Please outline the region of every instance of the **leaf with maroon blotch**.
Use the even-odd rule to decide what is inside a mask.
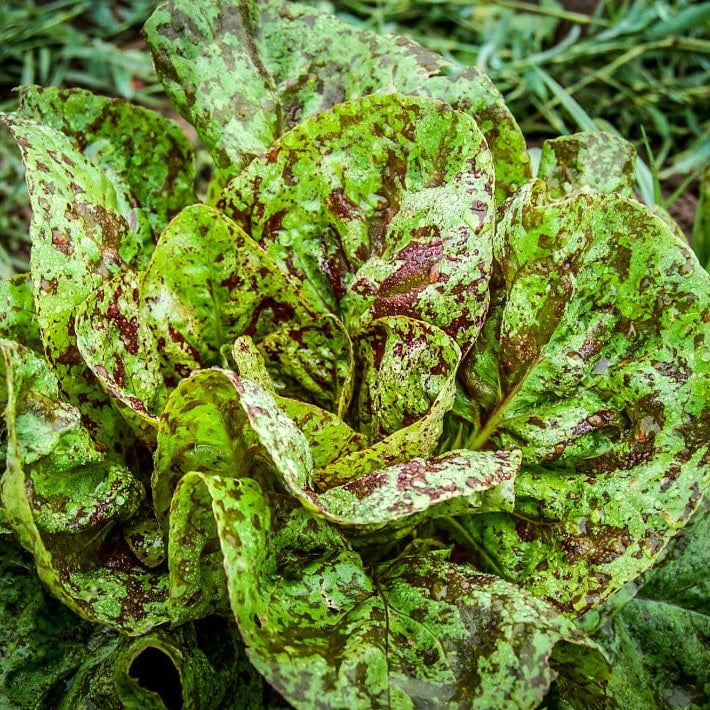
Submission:
[[[79,410],[63,400],[57,378],[44,361],[22,346],[6,341],[0,341],[0,371],[7,389],[5,420],[7,428],[7,469],[3,475],[0,493],[9,524],[23,546],[33,554],[41,580],[53,594],[84,618],[129,634],[140,634],[167,620],[167,575],[162,570],[146,570],[131,551],[123,536],[120,524],[137,513],[145,496],[145,489],[138,477],[125,466],[112,462],[94,442],[82,422]]]
[[[492,159],[484,138],[472,119],[433,99],[393,95],[368,97],[341,104],[302,123],[280,138],[265,155],[258,158],[228,184],[218,205],[253,237],[285,271],[302,282],[309,296],[342,319],[351,334],[383,316],[404,315],[436,325],[460,343],[473,341],[482,327],[488,304],[488,284],[491,269],[494,214]]]
[[[124,186],[117,190],[121,213],[134,230],[138,229],[144,236],[133,246],[123,245],[119,251],[123,260],[135,268],[143,268],[160,233],[174,215],[184,207],[194,202],[194,165],[192,147],[177,124],[159,113],[133,104],[125,100],[99,96],[82,89],[45,88],[32,86],[21,88],[19,113],[62,133],[72,141],[75,148],[109,176],[114,185]]]
[[[79,351],[101,385],[126,419],[138,437],[147,444],[154,444],[159,417],[168,394],[160,371],[156,340],[141,311],[138,275],[131,271],[127,271],[101,286],[91,294],[77,313],[75,327]]]
[[[283,374],[294,388],[299,387],[324,406],[336,407],[342,387],[347,380],[351,365],[347,336],[333,319],[323,319],[317,307],[305,300],[300,283],[284,272],[268,253],[231,220],[215,209],[204,205],[194,205],[183,210],[163,232],[147,268],[141,275],[140,294],[150,326],[157,340],[159,357],[169,385],[173,386],[193,370],[222,363],[221,348],[243,335],[248,335],[265,354],[273,375]],[[303,341],[316,340],[319,348],[299,347],[299,337]]]
[[[476,516],[464,524],[508,577],[574,615],[593,607],[649,568],[697,506],[710,477],[708,445],[710,410],[706,384],[710,375],[710,278],[687,247],[651,212],[635,200],[585,189],[559,199],[550,199],[542,182],[528,184],[507,206],[496,233],[496,257],[502,276],[493,302],[501,310],[492,318],[496,331],[474,345],[463,368],[462,382],[475,385],[470,402],[473,423],[466,444],[473,449],[521,449],[524,461],[516,481],[516,513]],[[474,395],[482,382],[495,397],[482,399]]]
[[[372,707],[374,703],[391,707],[434,706],[445,708],[537,707],[555,676],[583,688],[589,701],[603,702],[606,664],[598,650],[571,623],[550,606],[508,582],[447,561],[447,551],[405,556],[377,565],[365,565],[362,559],[332,527],[297,511],[275,516],[272,499],[253,478],[227,479],[203,473],[190,473],[182,480],[176,493],[181,516],[172,521],[175,531],[190,524],[191,504],[211,500],[233,612],[251,662],[290,704],[303,709],[321,705],[334,708]]]
[[[75,331],[76,311],[94,289],[123,270],[124,262],[120,254],[125,249],[132,250],[141,236],[132,230],[120,209],[126,198],[122,183],[113,180],[76,149],[71,139],[57,131],[16,114],[5,114],[2,120],[8,125],[20,148],[25,166],[32,214],[30,233],[32,239],[31,270],[34,305],[46,356],[59,377],[62,389],[73,403],[80,408],[97,441],[110,449],[132,439],[128,428],[109,402],[83,361],[77,347]]]

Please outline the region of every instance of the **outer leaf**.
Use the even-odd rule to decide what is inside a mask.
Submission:
[[[629,603],[603,628],[598,637],[608,651],[613,662],[609,688],[612,706],[632,710],[678,707],[703,708],[710,696],[710,593],[707,572],[710,561],[710,517],[704,509],[685,531],[661,565],[647,574],[635,598]]]
[[[498,256],[505,282],[495,334],[476,344],[465,367],[465,380],[497,393],[494,400],[471,400],[471,421],[482,423],[468,441],[471,448],[522,449],[524,463],[516,484],[516,512],[521,518],[501,515],[471,519],[471,531],[497,561],[497,569],[571,613],[583,612],[647,569],[671,537],[695,509],[707,480],[710,407],[706,384],[710,371],[710,280],[689,250],[640,204],[614,195],[587,192],[549,203],[539,185],[532,184],[512,202],[499,228]]]
[[[0,666],[0,707],[9,708],[50,707],[55,687],[64,685],[66,677],[78,667],[86,653],[85,644],[93,628],[54,599],[46,596],[36,575],[31,557],[3,535],[0,539],[0,646],[2,650],[2,662]]]
[[[221,169],[231,176],[265,150],[283,133],[304,119],[344,101],[375,93],[386,94],[397,93],[436,97],[469,114],[478,122],[495,157],[497,195],[500,202],[528,179],[530,172],[524,139],[498,91],[486,76],[471,67],[464,70],[409,40],[358,30],[320,11],[279,0],[203,0],[197,5],[186,0],[173,0],[160,6],[145,26],[156,67],[169,96],[183,116],[193,123]]]
[[[246,710],[264,706],[262,680],[247,661],[236,628],[225,618],[211,617],[173,630],[157,630],[136,639],[111,637],[102,639],[102,645],[94,649],[89,659],[82,665],[59,706],[60,710],[95,707],[131,710],[160,710],[177,707]]]
[[[306,394],[326,406],[337,408],[338,399],[346,386],[351,367],[350,343],[341,326],[333,319],[322,315],[304,300],[300,284],[284,273],[269,255],[234,223],[212,208],[197,204],[182,211],[163,233],[140,283],[140,297],[148,312],[149,324],[157,337],[159,353],[170,384],[175,384],[193,369],[219,364],[221,347],[239,336],[250,335],[266,356],[270,371],[284,389]]]
[[[190,474],[179,485],[178,496],[191,496],[196,488],[204,486],[211,496],[228,578],[231,603],[252,663],[284,697],[297,707],[407,707],[432,703],[439,707],[535,707],[554,676],[550,665],[557,651],[567,652],[570,644],[583,643],[579,633],[544,604],[496,578],[475,574],[435,556],[406,558],[374,570],[373,577],[368,576],[359,557],[345,548],[326,556],[316,554],[317,545],[299,559],[299,551],[309,546],[306,538],[292,540],[293,547],[283,548],[273,533],[269,506],[256,482]],[[590,665],[582,665],[577,674],[584,676],[590,672]]]
[[[162,409],[167,395],[159,364],[157,343],[141,312],[138,279],[134,272],[125,272],[99,288],[90,295],[77,314],[75,326],[78,348],[85,361],[138,436],[147,444],[154,444],[159,414]]]
[[[550,197],[561,197],[568,193],[587,186],[606,193],[614,193],[633,198],[635,181],[636,152],[632,144],[614,135],[600,132],[587,131],[544,141],[542,148],[537,177],[544,179],[547,185]]]
[[[62,133],[73,141],[74,147],[110,176],[114,184],[126,184],[124,198],[127,202],[129,224],[147,222],[156,238],[169,221],[180,209],[194,202],[194,166],[191,146],[177,124],[158,113],[132,104],[124,100],[103,97],[81,89],[26,87],[21,90],[20,113]],[[121,253],[126,261],[139,268],[147,262],[152,246],[150,239],[133,258]]]
[[[22,151],[33,214],[31,228],[33,246],[31,262],[34,302],[47,358],[60,376],[63,388],[73,403],[77,404],[103,444],[112,447],[130,437],[87,370],[77,349],[74,327],[76,309],[98,285],[123,269],[122,252],[133,253],[143,237],[131,229],[120,208],[121,201],[110,178],[75,149],[71,140],[57,131],[14,114],[4,118]]]
[[[8,520],[24,546],[33,553],[41,579],[56,596],[85,618],[120,629],[128,634],[139,634],[166,620],[165,605],[165,577],[161,572],[145,572],[122,539],[119,523],[136,513],[144,493],[141,483],[126,467],[111,463],[94,443],[80,419],[79,411],[62,400],[57,379],[45,364],[29,351],[8,341],[0,341],[3,358],[2,370],[7,382],[7,404],[5,413],[8,440],[7,469],[2,480],[2,500]]]
[[[257,159],[226,187],[219,206],[260,242],[282,268],[302,280],[309,295],[342,318],[351,332],[384,315],[405,315],[434,324],[460,342],[471,342],[480,329],[488,302],[492,230],[494,215],[492,162],[483,137],[472,120],[436,100],[393,96],[372,96],[338,106],[303,123],[282,137],[265,155]]]

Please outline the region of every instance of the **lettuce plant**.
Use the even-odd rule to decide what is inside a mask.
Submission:
[[[319,11],[276,1],[173,0],[158,7],[145,29],[165,90],[213,155],[216,167],[206,203],[195,202],[191,148],[174,123],[154,113],[83,91],[27,88],[18,112],[3,117],[23,152],[33,212],[31,273],[0,283],[3,431],[1,614],[8,659],[0,673],[10,707],[341,707],[665,707],[679,698],[700,704],[707,689],[706,519],[702,509],[708,478],[710,279],[673,227],[633,198],[634,152],[624,141],[598,132],[547,141],[534,177],[521,133],[494,86],[474,68],[462,69],[406,40],[358,31]],[[668,667],[674,632],[690,658],[677,673]],[[61,606],[40,591],[32,567]],[[18,591],[30,601],[20,615]]]

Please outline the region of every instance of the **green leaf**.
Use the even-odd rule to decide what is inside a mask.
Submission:
[[[708,479],[709,406],[706,384],[710,371],[710,280],[689,249],[640,203],[586,190],[559,200],[549,200],[541,184],[531,183],[510,204],[498,227],[496,248],[503,279],[500,293],[491,299],[500,312],[492,315],[495,330],[474,345],[463,368],[463,381],[470,384],[468,447],[522,450],[524,462],[516,482],[516,513],[474,517],[467,524],[470,534],[486,549],[500,572],[572,614],[585,611],[646,570],[695,509]],[[484,390],[495,395],[484,400],[472,395]]]
[[[402,316],[389,316],[377,320],[364,332],[360,333],[356,343],[356,360],[358,364],[358,382],[352,417],[360,431],[366,434],[372,443],[379,441],[419,422],[430,413],[438,401],[443,403],[437,409],[450,408],[453,398],[455,374],[461,358],[459,347],[446,333],[433,326]],[[422,451],[430,451],[441,430],[425,434],[423,428],[416,437]],[[413,437],[415,429],[411,428],[408,434]],[[428,420],[429,426],[437,424]]]
[[[308,295],[341,318],[351,334],[365,327],[374,319],[389,315],[404,315],[437,325],[460,343],[475,340],[487,308],[494,210],[492,161],[483,136],[471,119],[436,100],[398,96],[371,96],[334,107],[292,129],[229,183],[218,206],[257,240],[282,269],[303,282]]]
[[[406,519],[405,530],[409,530],[424,517],[434,517],[505,510],[512,510],[514,501],[513,482],[519,466],[519,455],[507,452],[477,452],[460,450],[430,459],[414,458],[406,462],[378,470],[338,487],[332,487],[317,497],[318,507],[327,520],[344,526],[357,534],[368,533],[383,529],[397,529],[401,520]]]
[[[430,458],[434,453],[442,433],[444,417],[454,403],[457,367],[460,361],[460,352],[456,343],[438,328],[401,316],[378,319],[357,341],[356,358],[359,380],[351,418],[357,427],[366,433],[370,445],[344,454],[321,467],[314,474],[313,485],[320,490],[348,483],[379,469],[406,462],[414,458]]]
[[[710,518],[705,507],[672,546],[671,552],[660,564],[646,575],[634,599],[623,607],[596,636],[610,656],[613,671],[609,681],[609,695],[616,706],[636,710],[676,707],[704,708],[710,693],[710,590],[706,573],[710,562]]]
[[[42,345],[38,324],[36,318],[31,285],[28,274],[20,274],[12,278],[0,280],[0,338],[20,342],[26,347],[41,353]]]
[[[21,89],[20,114],[62,133],[73,141],[73,147],[109,176],[114,185],[125,183],[127,190],[120,195],[127,203],[121,212],[130,224],[147,223],[155,238],[179,210],[193,202],[194,165],[191,146],[177,124],[158,113],[132,104],[125,100],[103,97],[81,89],[40,88],[32,86]],[[150,233],[141,249],[132,258],[126,253],[120,254],[127,262],[139,268],[145,265],[152,249]]]
[[[157,341],[141,313],[138,276],[130,271],[119,275],[93,292],[78,310],[75,323],[75,329],[79,351],[101,385],[124,416],[140,439],[148,444],[154,444],[159,416],[167,395],[159,364]]]
[[[549,197],[561,197],[570,192],[586,187],[590,187],[605,193],[615,193],[628,197],[633,197],[635,180],[636,152],[632,144],[614,135],[595,131],[588,131],[547,140],[543,142],[538,172],[538,177],[546,181]]]
[[[367,437],[353,429],[337,415],[310,403],[279,396],[268,373],[262,355],[247,335],[236,339],[232,352],[234,361],[239,375],[271,393],[280,408],[297,426],[307,440],[316,468],[324,467],[342,456],[367,446]]]
[[[147,322],[157,338],[158,351],[168,383],[173,386],[193,369],[221,364],[221,349],[243,335],[250,336],[266,357],[268,368],[285,392],[305,393],[325,406],[337,408],[352,366],[349,341],[341,326],[330,317],[325,316],[305,299],[300,283],[283,272],[271,256],[233,222],[211,207],[196,205],[183,209],[162,234],[149,265],[141,275],[140,296]]]
[[[191,471],[208,472],[224,477],[247,475],[258,447],[258,439],[247,425],[247,418],[234,386],[236,375],[227,371],[214,369],[197,372],[183,380],[171,394],[162,415],[158,431],[152,482],[153,501],[158,518],[166,524],[175,487],[182,476]]]
[[[282,533],[291,526],[273,521],[269,505],[259,485],[252,479],[226,479],[193,472],[182,479],[176,496],[190,498],[198,487],[204,487],[211,498],[227,574],[232,607],[251,662],[288,701],[297,707],[410,707],[425,703],[443,707],[535,707],[552,680],[558,654],[567,666],[572,655],[580,662],[575,673],[586,680],[601,661],[579,653],[586,644],[579,632],[549,607],[519,589],[493,577],[473,573],[434,554],[406,557],[366,571],[359,556],[342,544],[338,547],[320,532],[315,520],[309,527],[298,526],[300,534]],[[324,541],[332,547],[330,552],[322,551]]]
[[[121,271],[123,267],[122,252],[134,253],[143,237],[133,231],[121,211],[121,200],[112,180],[77,150],[70,139],[57,131],[16,114],[3,116],[21,150],[26,169],[29,195],[33,213],[30,232],[32,239],[31,272],[35,308],[45,352],[50,363],[60,377],[63,390],[91,424],[99,440],[109,448],[131,438],[118,415],[108,404],[107,398],[97,386],[82,360],[77,348],[74,327],[76,310],[96,287]]]
[[[194,126],[225,176],[232,176],[270,146],[279,136],[300,122],[339,103],[367,95],[399,93],[437,98],[472,116],[478,122],[495,157],[497,198],[500,202],[528,179],[530,172],[524,139],[499,93],[487,77],[473,67],[462,68],[404,38],[383,36],[351,27],[328,14],[299,4],[274,1],[201,0],[198,4],[184,0],[172,0],[159,6],[146,25],[146,33],[158,73],[174,105]]]
[[[512,504],[512,482],[519,464],[519,455],[502,453],[454,452],[432,460],[413,458],[395,466],[379,469],[339,487],[332,487],[320,495],[313,490],[314,469],[312,456],[308,442],[292,421],[285,416],[270,393],[249,381],[233,378],[233,383],[250,424],[287,490],[314,514],[361,534],[401,528],[401,520],[407,519],[409,529],[425,514],[434,516],[474,510],[480,507],[484,509],[508,509]],[[486,506],[486,493],[503,488],[493,492],[494,506]]]
[[[141,482],[127,467],[110,462],[83,425],[79,411],[62,400],[57,379],[44,362],[30,351],[9,341],[0,341],[3,359],[0,372],[6,379],[7,469],[2,478],[2,501],[8,521],[23,545],[34,555],[41,580],[59,599],[85,618],[133,634],[139,634],[166,620],[165,600],[166,582],[164,573],[146,571],[132,553],[123,538],[120,523],[136,514],[145,493]]]
[[[310,511],[335,523],[354,529],[361,534],[402,527],[401,521],[406,518],[410,528],[425,514],[448,515],[452,512],[509,509],[512,505],[512,482],[519,464],[519,454],[456,452],[431,460],[406,456],[401,463],[388,467],[373,461],[370,475],[362,476],[343,486],[318,493],[313,486],[313,480],[323,481],[316,470],[308,438],[285,413],[289,403],[253,382],[243,379],[228,371],[214,369],[196,373],[182,382],[169,399],[159,430],[153,486],[154,503],[162,520],[166,519],[175,487],[181,477],[193,470],[227,477],[245,477],[260,464],[273,470],[272,479],[277,480]],[[173,558],[194,557],[192,550],[210,549],[208,543],[213,534],[212,523],[196,514],[187,533],[200,536],[201,545],[186,545],[171,538],[169,555]],[[319,451],[320,459],[327,461],[352,450],[353,438],[335,439],[329,442],[330,454]],[[338,435],[345,433],[328,418],[319,417],[315,407],[308,412],[300,407],[293,408],[308,421],[316,420]],[[195,558],[189,564],[196,573],[201,564],[211,570],[210,575],[218,577],[222,574],[213,558],[209,563]],[[306,429],[314,439],[316,431],[311,424]]]

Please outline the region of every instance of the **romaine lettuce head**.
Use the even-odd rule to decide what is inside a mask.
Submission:
[[[194,203],[191,148],[174,123],[150,111],[76,90],[27,88],[18,112],[4,117],[23,153],[33,213],[31,273],[0,283],[1,402],[4,409],[2,524],[30,553],[46,589],[83,618],[132,638],[108,636],[72,664],[53,660],[51,677],[27,681],[44,698],[59,677],[74,675],[64,706],[115,698],[118,708],[182,701],[193,707],[253,707],[282,701],[297,707],[536,707],[546,698],[580,708],[661,696],[660,685],[631,694],[624,679],[633,662],[610,669],[600,648],[581,630],[602,627],[601,641],[615,659],[632,642],[608,637],[626,627],[604,625],[699,507],[708,481],[710,278],[674,229],[632,196],[634,153],[620,138],[588,132],[546,142],[534,179],[521,133],[494,86],[474,69],[464,71],[411,42],[356,30],[321,12],[287,2],[173,1],[158,7],[146,28],[158,71],[177,108],[194,125],[218,166],[207,203]],[[138,656],[169,667],[173,693],[143,683]],[[208,641],[223,638],[224,659]],[[41,638],[64,634],[60,621]]]

